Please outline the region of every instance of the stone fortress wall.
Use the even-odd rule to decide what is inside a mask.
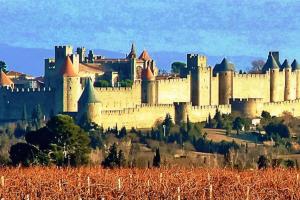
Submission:
[[[233,66],[225,59],[213,68],[207,65],[206,56],[194,54],[187,54],[187,72],[175,78],[157,79],[153,69],[153,61],[149,61],[150,57],[147,53],[143,52],[141,59],[135,58],[131,52],[132,57],[120,60],[113,68],[123,68],[121,74],[132,74],[135,83],[130,87],[92,87],[94,97],[89,97],[85,105],[78,106],[85,89],[87,80],[92,81],[92,86],[95,77],[86,77],[86,73],[82,73],[81,68],[87,71],[92,67],[90,72],[101,73],[96,67],[95,63],[81,63],[85,55],[74,54],[72,46],[56,46],[55,51],[55,58],[45,60],[45,88],[35,89],[13,89],[5,87],[0,88],[0,120],[19,120],[25,107],[29,116],[38,103],[47,118],[52,114],[65,113],[77,113],[77,120],[81,117],[80,115],[86,112],[90,113],[91,120],[106,128],[115,126],[122,127],[151,128],[165,117],[168,112],[176,123],[186,122],[187,118],[193,122],[205,121],[209,115],[213,116],[217,109],[224,113],[239,113],[248,117],[258,117],[264,109],[274,115],[279,116],[285,111],[290,112],[296,116],[300,116],[300,66],[295,68],[278,68],[273,57],[270,53],[267,62],[271,64],[264,74],[239,74],[235,72]],[[137,61],[139,66],[143,64],[142,79],[136,80]],[[101,59],[96,62],[102,63],[100,67],[105,68],[105,64],[112,60]],[[69,58],[68,74],[61,74]],[[93,58],[85,58],[85,60],[93,60]],[[126,62],[125,68],[122,62]]]
[[[217,109],[222,113],[227,114],[231,112],[231,105],[209,106],[192,106],[191,104],[184,102],[186,103],[162,104],[153,105],[145,104],[140,105],[133,108],[126,108],[122,110],[105,110],[99,111],[100,115],[99,121],[94,121],[101,125],[105,128],[112,128],[116,126],[124,126],[129,129],[133,127],[136,128],[149,128],[153,127],[162,122],[165,118],[166,114],[170,114],[173,120],[178,123],[182,122],[186,122],[188,116],[191,121],[196,122],[206,121],[209,115],[214,116]],[[180,106],[184,106],[185,111],[178,112]]]
[[[39,104],[42,111],[46,118],[48,118],[53,114],[56,106],[56,101],[55,103],[54,98],[55,91],[50,88],[28,89],[13,89],[6,87],[1,87],[0,90],[1,95],[0,96],[0,119],[4,121],[12,121],[21,119],[25,108],[27,114],[27,118],[30,119],[32,112],[36,107]]]

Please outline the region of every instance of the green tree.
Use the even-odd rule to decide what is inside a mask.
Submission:
[[[119,160],[118,156],[117,147],[115,143],[110,147],[109,152],[107,156],[102,162],[102,166],[105,168],[114,168],[118,166],[119,166]]]
[[[118,138],[122,138],[126,136],[127,134],[126,128],[124,127],[122,127],[117,136]]]
[[[40,104],[37,104],[33,110],[32,113],[32,124],[36,129],[36,130],[40,128],[41,128],[43,119],[43,115]]]
[[[111,84],[106,80],[100,80],[94,83],[95,88],[96,87],[111,87]]]
[[[118,158],[117,163],[119,167],[125,167],[126,165],[126,159],[124,154],[122,150],[120,150],[118,154]]]
[[[222,116],[219,110],[217,109],[216,108],[216,112],[214,118],[214,119],[216,122],[217,126],[215,127],[219,128],[223,128],[223,127],[222,123],[223,125]]]
[[[180,73],[180,71],[186,68],[186,64],[182,62],[173,62],[171,66],[171,72],[174,73]]]
[[[21,119],[24,124],[27,123],[28,118],[27,113],[26,103],[25,105],[24,103],[21,117]]]
[[[288,138],[290,137],[290,133],[289,129],[286,124],[280,123],[276,123],[272,122],[270,123],[266,126],[264,128],[268,136],[273,138],[274,139],[275,139],[277,135],[281,137],[282,138]]]
[[[6,63],[4,61],[0,61],[0,71],[4,71],[2,72],[7,73],[8,72]]]
[[[9,152],[11,161],[13,165],[18,165],[20,164],[24,166],[28,166],[34,163],[35,158],[38,154],[39,150],[35,147],[29,144],[25,143],[17,143],[13,145],[12,145]]]
[[[158,149],[157,147],[155,155],[153,159],[153,165],[154,167],[158,167],[159,168],[161,163],[161,159],[159,147]]]
[[[82,165],[87,164],[89,160],[90,146],[89,147],[90,140],[87,133],[77,125],[75,124],[73,119],[69,116],[65,115],[57,115],[52,118],[47,122],[46,126],[36,131],[28,132],[25,137],[27,143],[37,146],[40,150],[50,156],[50,158],[55,164],[60,165],[65,165],[69,163],[74,166]]]
[[[170,130],[173,124],[172,118],[170,114],[168,114],[170,113],[166,114],[166,116],[163,122],[163,125],[165,125],[166,133],[167,136],[170,132]]]
[[[133,81],[129,79],[124,79],[126,80],[121,80],[119,83],[120,87],[131,87],[133,85]]]
[[[261,117],[268,120],[272,118],[271,117],[270,113],[266,111],[262,111]]]
[[[267,169],[265,168],[269,167],[269,161],[267,157],[263,155],[261,155],[258,160],[257,165],[258,163],[258,168],[261,169]]]
[[[295,168],[296,164],[295,165],[295,161],[289,159],[284,161],[284,165],[288,168]]]
[[[238,135],[240,131],[243,127],[243,123],[242,118],[238,117],[237,116],[233,122],[233,130],[234,128],[237,132]]]

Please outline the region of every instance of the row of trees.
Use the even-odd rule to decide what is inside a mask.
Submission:
[[[232,114],[221,114],[221,112],[217,109],[215,114],[213,118],[212,119],[210,114],[208,117],[208,119],[205,125],[206,128],[211,128],[226,129],[227,133],[230,133],[232,129],[236,130],[238,135],[242,129],[248,130],[250,129],[251,121],[251,120],[247,118],[237,117],[233,117]]]
[[[66,165],[70,165],[74,166],[88,163],[88,155],[90,152],[90,145],[89,147],[90,140],[87,133],[77,125],[76,125],[71,117],[66,115],[57,115],[52,118],[47,122],[46,126],[35,131],[30,131],[26,133],[25,138],[26,143],[22,142],[16,144],[11,147],[10,152],[10,159],[14,165],[20,164],[27,166],[36,164],[43,165],[47,165],[54,164],[60,166]]]

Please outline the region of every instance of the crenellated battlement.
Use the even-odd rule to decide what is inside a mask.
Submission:
[[[247,78],[245,79],[250,78],[255,78],[264,79],[268,79],[270,77],[269,74],[251,74],[253,73],[248,74],[244,74],[234,73],[234,74],[233,76],[237,78]]]
[[[266,106],[273,105],[279,105],[277,106],[281,105],[285,105],[296,104],[300,104],[300,99],[296,99],[287,101],[273,102],[267,102],[262,105]]]
[[[217,109],[230,109],[231,107],[231,105],[227,104],[229,105],[207,105],[195,106],[191,106],[191,110],[202,110]]]
[[[156,80],[157,83],[178,83],[185,82],[189,81],[189,78],[176,78],[172,79],[166,79]]]
[[[187,58],[189,59],[193,59],[206,60],[206,56],[205,55],[195,54],[187,54]]]
[[[174,105],[172,104],[140,104],[142,105],[137,105],[133,108],[125,108],[121,110],[105,110],[101,111],[101,114],[108,115],[119,115],[128,114],[136,112],[139,112],[144,109],[163,109],[173,109],[174,107]]]
[[[123,63],[127,63],[131,60],[127,59],[103,59],[103,61],[102,62],[106,64]]]
[[[125,92],[131,91],[136,88],[139,87],[141,87],[141,81],[135,81],[131,87],[95,87],[95,90],[99,92],[116,92],[120,91],[118,92],[127,91]]]
[[[41,92],[50,92],[54,90],[50,87],[36,88],[12,88],[8,86],[3,86],[1,87],[0,85],[0,92],[4,92],[8,93],[6,92],[13,93],[24,93]]]
[[[230,101],[230,103],[234,102],[239,103],[243,103],[254,102],[261,103],[263,102],[263,98],[231,98]]]
[[[72,45],[57,45],[59,46],[55,46],[55,50],[56,50],[63,49],[61,50],[68,48],[73,48]]]

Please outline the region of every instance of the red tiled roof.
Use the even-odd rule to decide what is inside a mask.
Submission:
[[[10,71],[5,75],[10,76],[20,76],[24,74],[19,72],[14,71]]]
[[[14,84],[8,76],[7,78],[7,76],[1,69],[0,76],[0,85],[3,86],[10,86]]]
[[[65,62],[65,66],[64,64],[63,70],[62,72],[63,76],[72,77],[77,76],[77,75],[74,70],[72,62],[69,56],[67,56]]]
[[[145,68],[147,69],[143,69],[142,74],[142,79],[147,80],[154,80],[154,76],[150,68],[150,67]]]
[[[152,60],[147,51],[145,50],[144,50],[139,57],[139,59],[146,61],[148,60]]]

